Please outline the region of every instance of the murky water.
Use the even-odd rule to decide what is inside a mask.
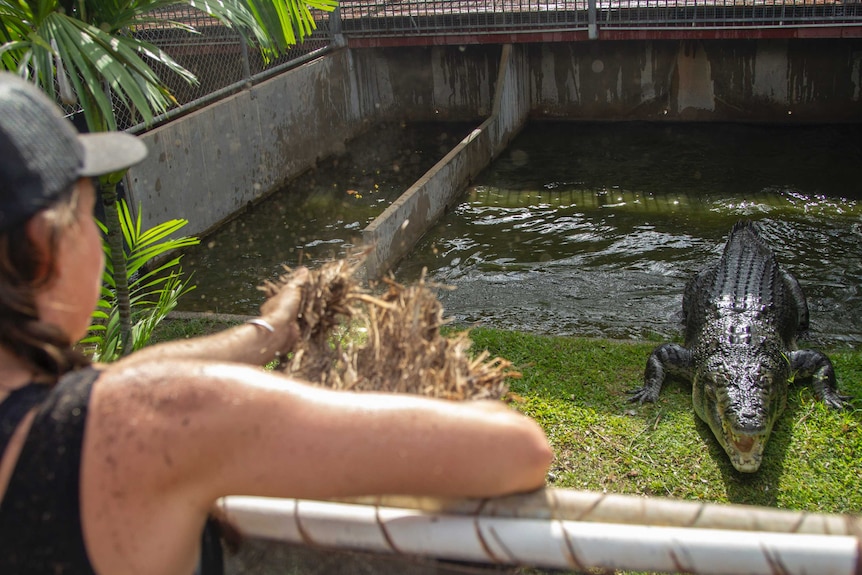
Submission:
[[[377,125],[347,144],[342,154],[322,162],[314,169],[295,179],[287,186],[202,240],[200,245],[185,251],[182,262],[183,270],[194,273],[193,281],[198,287],[180,301],[179,309],[183,311],[208,311],[221,313],[256,314],[264,298],[256,288],[267,279],[274,279],[284,272],[283,266],[307,265],[313,267],[326,260],[343,256],[360,241],[361,230],[457,144],[476,125],[457,123],[405,124]]]
[[[859,126],[830,126],[783,128],[733,125],[533,123],[467,191],[461,203],[436,226],[396,274],[402,281],[410,281],[426,266],[431,279],[458,288],[441,294],[447,313],[459,322],[547,333],[621,338],[670,337],[680,333],[681,296],[686,280],[720,253],[731,225],[742,217],[758,221],[782,263],[798,277],[809,298],[814,342],[862,345],[862,131]]]
[[[395,273],[400,281],[413,281],[425,266],[431,279],[457,288],[440,294],[448,314],[464,325],[476,324],[544,333],[622,338],[671,337],[678,334],[682,289],[687,279],[719,254],[731,226],[740,217],[757,220],[782,263],[798,277],[810,300],[813,344],[862,343],[862,126],[780,127],[700,124],[590,123],[530,123],[498,160],[464,193],[463,201],[436,226]],[[242,274],[243,279],[225,294],[204,296],[193,308],[252,314],[261,300],[252,287],[273,274],[272,255],[293,265],[300,250],[315,257],[339,256],[351,242],[340,235],[345,229],[357,232],[393,199],[379,192],[368,193],[393,163],[389,152],[406,148],[375,137],[352,153],[366,154],[333,167],[340,179],[333,184],[318,171],[315,180],[327,180],[312,193],[288,191],[274,206],[264,205],[236,221],[196,259],[186,259],[185,267],[217,268],[224,280]],[[458,130],[423,125],[433,150],[449,144]],[[348,189],[343,180],[362,181]],[[346,193],[346,189],[358,190],[363,198]]]

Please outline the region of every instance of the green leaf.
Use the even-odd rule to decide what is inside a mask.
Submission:
[[[141,209],[134,217],[126,202],[122,200],[117,204],[118,220],[126,245],[124,253],[129,284],[129,296],[133,322],[131,348],[140,349],[148,342],[153,330],[176,305],[180,297],[194,288],[190,283],[190,277],[184,278],[180,267],[181,255],[166,257],[170,253],[182,247],[198,244],[200,239],[191,237],[170,238],[188,222],[180,219],[169,220],[146,230],[142,228]],[[81,342],[91,349],[94,360],[106,362],[114,360],[122,354],[119,311],[113,289],[113,276],[107,271],[113,269],[109,250],[105,246],[106,260],[106,271],[103,275],[102,297],[93,316],[93,324],[87,338]],[[98,223],[101,229],[106,229],[105,223]],[[148,267],[153,269],[140,273]]]
[[[55,85],[68,84],[71,95],[82,108],[89,130],[93,132],[117,129],[114,106],[118,104],[147,123],[177,103],[169,89],[150,66],[157,62],[187,82],[196,83],[196,77],[161,49],[136,37],[136,31],[159,24],[194,32],[193,27],[161,17],[155,10],[182,3],[171,0],[108,0],[97,2],[74,2],[54,0],[16,1],[0,0],[0,65],[36,83],[52,98],[57,98]],[[198,242],[197,238],[172,238],[187,221],[172,220],[149,230],[142,230],[140,214],[134,218],[125,206],[118,221],[129,252],[124,255],[127,274],[137,292],[130,295],[139,307],[151,306],[155,310],[137,327],[133,331],[145,341],[153,326],[163,317],[158,310],[172,309],[178,297],[194,287],[167,272],[167,264],[154,265],[154,269],[132,280],[152,262],[159,261],[170,252]],[[257,45],[265,59],[277,55],[312,33],[317,28],[311,10],[330,11],[337,6],[336,0],[219,0],[215,2],[192,0],[184,3],[210,15],[236,30],[246,42]],[[120,351],[119,319],[114,291],[118,280],[112,276],[116,267],[106,246],[106,265],[99,309],[93,316],[98,342],[93,356],[102,360],[113,359]],[[178,259],[169,263],[178,267]],[[134,346],[142,345],[136,338]]]

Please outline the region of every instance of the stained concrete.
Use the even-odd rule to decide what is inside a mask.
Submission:
[[[779,122],[792,121],[821,122],[862,121],[861,74],[862,44],[859,40],[820,40],[623,41],[534,45],[530,51],[533,114],[544,117],[574,119]]]
[[[377,247],[369,273],[377,275],[399,260],[454,199],[467,182],[485,167],[529,118],[673,121],[829,122],[862,121],[862,39],[745,40],[684,41],[601,41],[539,44],[444,46],[359,49],[342,48],[142,135],[150,150],[150,158],[130,171],[130,195],[134,204],[141,203],[145,227],[177,216],[190,220],[183,232],[201,236],[316,164],[318,159],[343,151],[344,143],[378,121],[474,120],[478,129],[388,210],[385,221],[375,221],[364,234]]]

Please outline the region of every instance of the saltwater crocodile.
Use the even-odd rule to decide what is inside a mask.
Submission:
[[[694,410],[710,427],[736,469],[742,472],[756,472],[760,465],[764,448],[776,420],[784,409],[790,380],[810,378],[816,395],[832,408],[844,408],[847,398],[836,391],[834,367],[828,357],[815,350],[796,350],[796,337],[808,327],[808,308],[802,289],[793,275],[780,269],[774,254],[752,222],[740,221],[733,227],[719,261],[701,271],[687,283],[683,294],[684,345],[666,343],[655,348],[647,362],[643,387],[632,391],[630,401],[656,401],[666,375],[681,376],[691,381]]]

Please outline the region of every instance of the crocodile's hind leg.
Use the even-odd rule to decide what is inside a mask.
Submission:
[[[809,312],[805,296],[801,286],[796,278],[789,272],[783,271],[782,274],[785,287],[787,288],[796,306],[797,312],[797,327],[796,331],[798,335],[802,334],[808,330],[809,326]]]
[[[649,356],[645,370],[643,386],[628,392],[631,396],[628,401],[633,402],[655,402],[658,398],[660,391],[665,379],[668,374],[684,377],[690,379],[691,371],[691,352],[680,345],[673,343],[666,343],[655,348]]]
[[[810,350],[799,350],[790,352],[789,357],[792,371],[800,378],[811,378],[816,397],[823,401],[831,408],[840,409],[848,405],[849,396],[842,395],[837,390],[835,372],[830,359],[824,354],[818,351]]]

